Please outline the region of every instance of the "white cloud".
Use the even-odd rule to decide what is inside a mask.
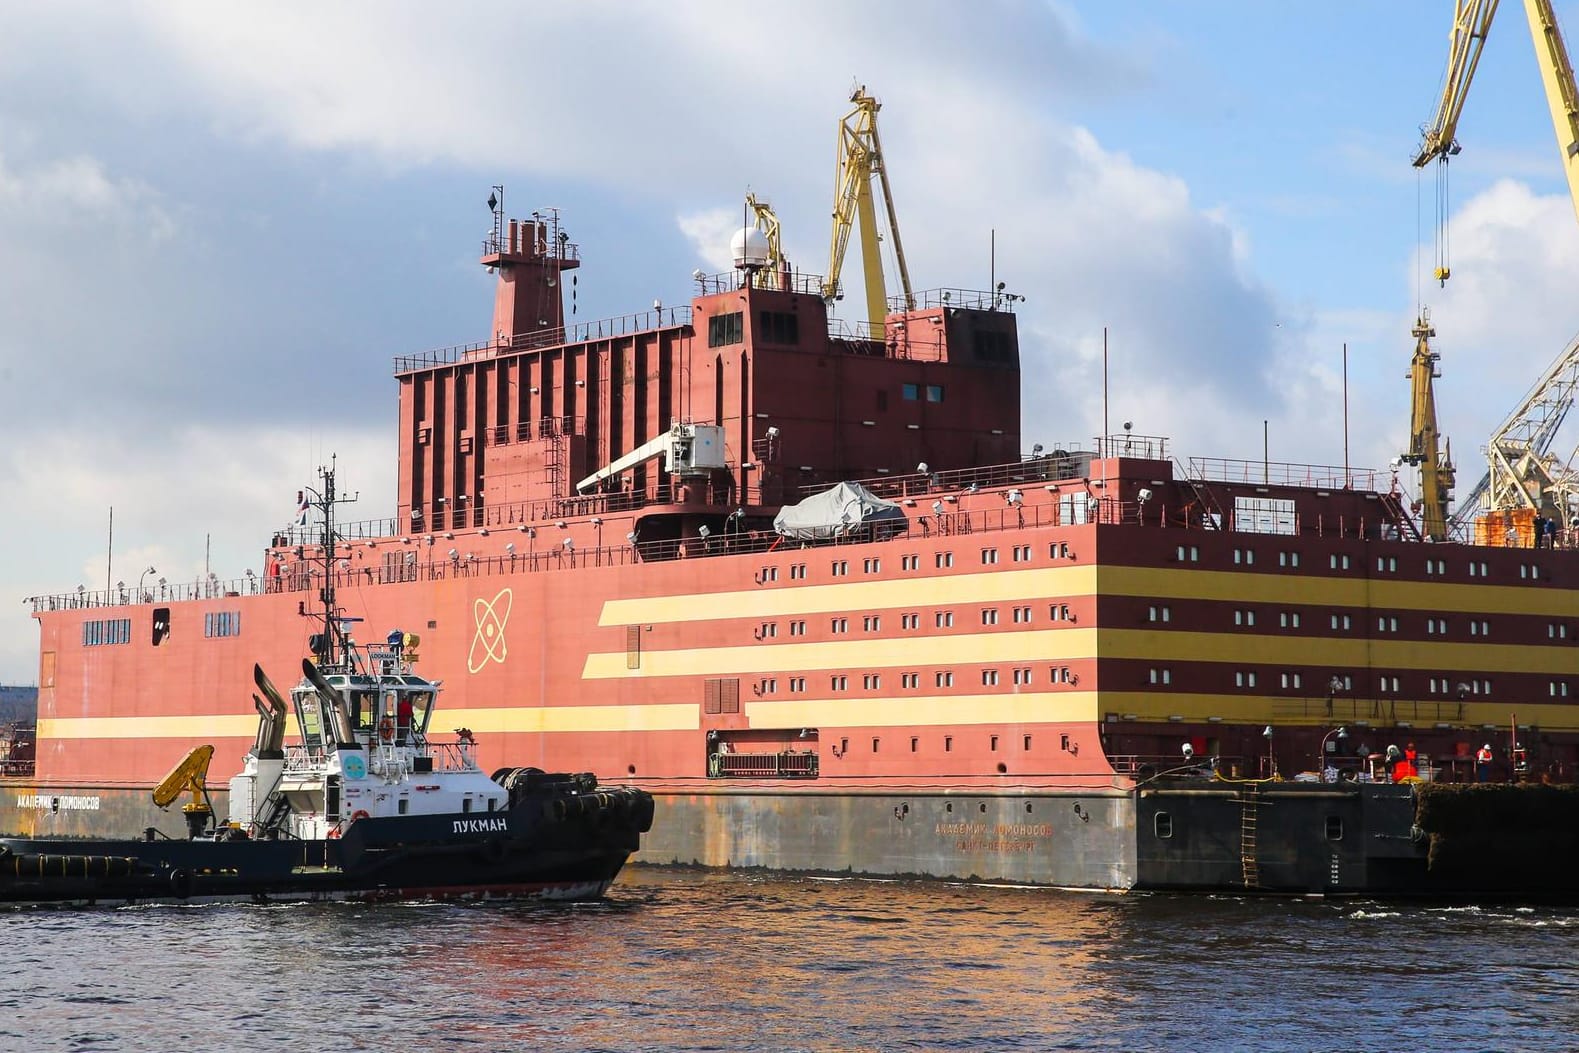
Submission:
[[[38,632],[23,597],[71,592],[79,584],[96,591],[123,580],[133,587],[147,566],[172,583],[197,582],[210,570],[225,579],[240,578],[247,567],[261,571],[261,554],[272,530],[286,526],[294,516],[296,488],[316,484],[315,468],[338,454],[340,489],[361,492],[361,501],[341,513],[346,521],[392,516],[394,504],[388,435],[342,428],[309,434],[239,423],[221,429],[178,426],[158,449],[130,441],[112,431],[49,435],[47,443],[9,446],[0,462],[0,485],[9,498],[7,545],[27,557],[12,564],[3,578],[4,602],[0,604],[0,682],[36,682]],[[109,511],[114,509],[112,566]]]

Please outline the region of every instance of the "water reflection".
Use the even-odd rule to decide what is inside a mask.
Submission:
[[[927,883],[808,880],[641,869],[629,871],[604,903],[576,906],[531,904],[153,908],[97,912],[23,911],[7,915],[10,967],[0,994],[0,1049],[223,1049],[237,1053],[302,1045],[325,1049],[770,1050],[1012,1049],[1030,1050],[1371,1049],[1431,1038],[1436,1048],[1563,1049],[1579,1029],[1579,976],[1568,965],[1579,948],[1579,912],[1542,909],[1441,908],[1298,900],[1096,895]]]

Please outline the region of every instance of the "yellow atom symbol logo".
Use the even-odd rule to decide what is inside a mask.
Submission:
[[[503,664],[507,656],[507,648],[504,633],[511,609],[513,598],[511,589],[507,588],[500,591],[492,600],[476,599],[473,605],[476,630],[468,658],[468,668],[471,673],[479,672],[490,660]]]

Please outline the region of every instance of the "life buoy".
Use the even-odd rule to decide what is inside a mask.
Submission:
[[[392,741],[395,733],[395,726],[393,720],[388,717],[384,717],[379,724],[379,734],[381,739],[386,742]]]
[[[349,821],[353,823],[357,821],[370,818],[369,812],[365,810],[359,809],[350,814]]]
[[[327,836],[328,839],[338,839],[341,835],[340,825],[338,823],[328,831]]]

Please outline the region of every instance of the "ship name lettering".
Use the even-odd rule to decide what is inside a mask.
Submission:
[[[452,821],[453,833],[478,833],[500,831],[508,831],[507,821],[504,817],[493,818],[456,820]]]
[[[16,797],[17,808],[50,811],[100,811],[100,802],[99,796],[68,795],[21,794]]]

